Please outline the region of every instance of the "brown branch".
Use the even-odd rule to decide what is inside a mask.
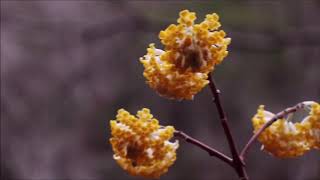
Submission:
[[[295,112],[299,109],[303,108],[304,106],[304,104],[302,103],[298,103],[298,104],[292,107],[290,107],[278,113],[269,121],[262,126],[249,140],[241,152],[240,157],[243,161],[244,159],[246,154],[253,143],[263,131],[271,125],[276,121],[283,118],[289,114]]]
[[[240,179],[244,180],[248,180],[248,177],[246,171],[244,167],[244,164],[238,153],[231,131],[228,124],[226,115],[223,109],[219,94],[220,94],[220,92],[217,88],[214,81],[211,76],[211,72],[208,77],[210,89],[212,94],[213,95],[215,104],[218,111],[219,117],[221,121],[222,126],[224,130],[224,132],[227,138],[230,150],[232,154],[233,160],[233,166],[237,172]]]
[[[198,140],[192,137],[181,131],[176,130],[174,133],[175,136],[178,137],[182,138],[187,142],[192,144],[208,152],[210,156],[212,156],[216,157],[221,160],[225,162],[231,166],[233,166],[232,159],[226,155],[209,146]]]
[[[216,105],[222,125],[224,129],[225,133],[226,134],[229,145],[231,152],[234,157],[233,156],[234,160],[236,155],[237,157],[237,151],[232,135],[227,122],[227,118],[224,111],[220,100],[220,95],[219,97],[220,92],[216,87],[216,86],[212,78],[211,79],[211,75],[209,75],[209,83],[211,91],[214,97],[214,101]]]

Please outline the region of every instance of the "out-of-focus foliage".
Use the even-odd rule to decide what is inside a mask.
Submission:
[[[109,179],[139,179],[125,174],[112,158],[112,151],[109,143],[110,133],[108,123],[118,109],[123,107],[132,113],[145,106],[153,110],[153,114],[160,119],[162,124],[170,124],[204,141],[222,151],[227,152],[228,147],[207,89],[200,92],[193,101],[174,102],[161,98],[145,84],[142,66],[138,59],[145,54],[145,47],[151,42],[157,42],[158,32],[176,20],[178,11],[185,9],[196,12],[201,17],[212,12],[217,12],[224,29],[232,39],[232,44],[228,47],[229,55],[215,71],[214,75],[222,94],[222,99],[239,147],[244,144],[252,133],[250,120],[259,104],[265,104],[273,112],[278,112],[284,108],[305,100],[313,100],[319,102],[320,92],[320,24],[317,19],[320,15],[320,4],[317,0],[268,1],[258,2],[253,0],[241,1],[198,2],[166,1],[37,1],[5,1],[1,2],[1,179],[84,179],[88,180]],[[247,167],[251,179],[265,180],[274,178],[291,180],[316,179],[320,176],[319,152],[311,151],[302,157],[291,160],[279,160],[260,152],[258,144],[250,150]],[[231,179],[236,177],[226,165],[215,159],[207,159],[208,155],[200,150],[182,142],[177,152],[177,161],[161,179]]]

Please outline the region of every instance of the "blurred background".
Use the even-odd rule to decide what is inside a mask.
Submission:
[[[32,180],[61,180],[65,179],[94,180],[116,180],[120,179],[137,180],[142,178],[128,176],[116,163],[112,158],[113,153],[108,142],[110,135],[109,120],[114,119],[118,108],[124,108],[133,113],[144,107],[150,108],[155,117],[159,119],[163,125],[171,125],[229,154],[226,141],[207,87],[197,95],[193,101],[172,101],[160,97],[146,85],[142,74],[143,68],[138,59],[145,54],[149,43],[154,42],[159,47],[158,33],[170,24],[175,23],[180,10],[187,9],[197,12],[198,22],[202,20],[206,14],[215,12],[220,15],[222,27],[233,40],[229,48],[230,54],[214,73],[214,77],[222,93],[222,98],[238,147],[242,147],[252,134],[251,119],[259,104],[264,104],[269,111],[276,112],[302,101],[309,100],[319,101],[320,93],[320,1],[315,0],[267,1],[257,2],[253,0],[239,1],[189,1],[101,1],[43,0],[13,1],[1,0],[1,179]],[[247,165],[248,173],[253,180],[315,180],[320,178],[320,160],[319,151],[311,151],[302,157],[285,160],[275,158],[260,150],[260,143],[255,143],[248,154]],[[180,141],[177,161],[161,179],[166,180],[180,179],[223,180],[237,179],[235,172],[228,166],[190,144]]]

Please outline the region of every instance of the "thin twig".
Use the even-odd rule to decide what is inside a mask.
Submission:
[[[304,104],[302,103],[298,103],[298,104],[292,107],[290,107],[278,113],[269,121],[262,126],[249,140],[241,152],[240,157],[243,161],[244,159],[246,154],[253,143],[263,131],[279,119],[281,119],[283,118],[289,114],[295,112],[299,109],[303,108],[304,106]]]
[[[210,156],[212,156],[216,157],[221,160],[225,162],[231,166],[233,166],[232,159],[226,155],[211,147],[196,139],[192,137],[181,131],[176,130],[174,133],[175,136],[178,137],[182,138],[187,142],[199,147],[204,150],[208,152]]]
[[[214,81],[211,76],[211,72],[208,77],[210,89],[214,98],[214,102],[218,111],[219,116],[221,121],[222,127],[223,125],[224,132],[227,138],[230,150],[232,154],[234,167],[237,172],[240,179],[247,180],[249,179],[246,172],[243,161],[242,160],[240,157],[238,152],[230,129],[228,123],[227,118],[222,106],[219,94],[220,94],[220,92],[217,88]]]
[[[210,74],[209,73],[209,78],[208,78],[210,83],[209,83],[211,91],[214,97],[214,101],[216,105],[223,128],[227,137],[227,138],[229,145],[230,149],[234,159],[235,159],[238,153],[236,147],[230,130],[227,122],[227,118],[223,109],[222,106],[220,99],[220,95],[219,97],[220,92],[217,88]]]

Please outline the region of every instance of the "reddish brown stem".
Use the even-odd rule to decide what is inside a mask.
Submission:
[[[217,88],[215,83],[211,76],[211,72],[208,77],[210,89],[212,94],[214,98],[214,100],[221,122],[222,126],[224,130],[225,135],[226,135],[229,146],[233,159],[233,166],[235,170],[236,170],[240,180],[247,180],[249,179],[246,172],[243,161],[242,160],[240,157],[235,144],[231,131],[229,127],[226,115],[222,106],[222,105],[219,94],[220,94],[220,92]]]
[[[244,147],[242,151],[241,152],[240,157],[243,161],[245,157],[245,156],[248,151],[248,150],[254,142],[262,132],[276,121],[283,118],[289,114],[295,112],[299,109],[303,108],[304,106],[304,104],[302,103],[298,103],[298,104],[292,107],[290,107],[276,114],[271,120],[266,123],[252,136]]]
[[[210,156],[213,156],[223,161],[232,166],[233,166],[232,159],[226,155],[211,147],[196,139],[192,137],[181,131],[177,131],[177,129],[174,134],[176,137],[180,137],[184,139],[187,142],[199,147],[209,153]]]

